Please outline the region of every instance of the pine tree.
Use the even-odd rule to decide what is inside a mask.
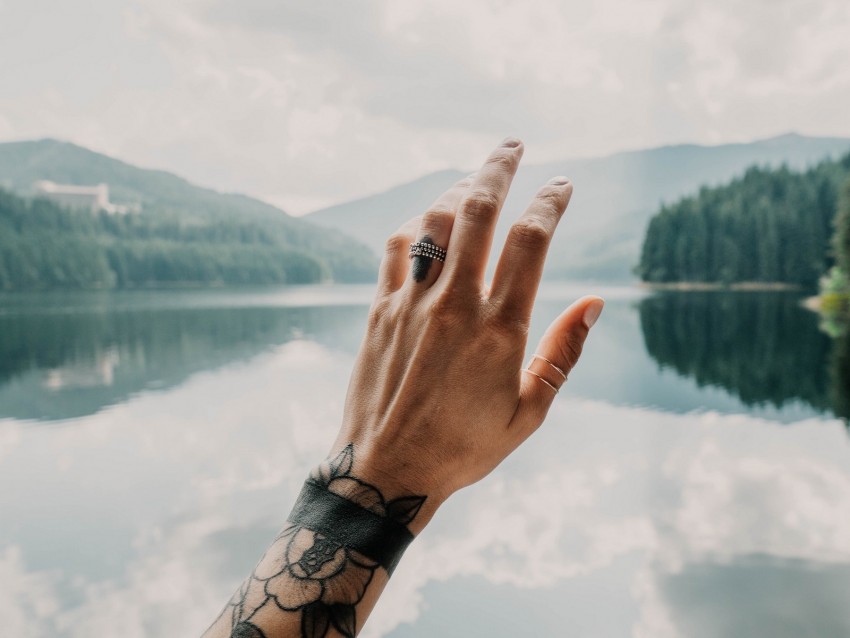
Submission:
[[[835,232],[833,240],[833,248],[837,265],[842,270],[844,274],[850,276],[850,177],[843,183],[839,198],[838,211],[835,222]]]

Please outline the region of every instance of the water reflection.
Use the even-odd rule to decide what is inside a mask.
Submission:
[[[441,635],[559,635],[674,636],[774,635],[758,631],[728,634],[720,632],[749,615],[757,623],[783,611],[791,629],[847,627],[850,612],[807,586],[821,573],[830,586],[844,586],[850,558],[850,519],[836,513],[850,511],[850,444],[839,423],[813,420],[782,428],[747,415],[673,414],[559,397],[545,427],[485,481],[449,502],[409,552],[363,637],[408,638]],[[280,524],[309,466],[322,455],[336,432],[351,357],[299,339],[252,358],[193,378],[164,392],[145,394],[91,416],[43,429],[15,421],[0,422],[0,482],[28,488],[0,491],[0,615],[14,636],[198,635]],[[777,601],[745,588],[730,599],[721,589],[761,574],[769,575]],[[717,624],[725,605],[728,624]],[[700,600],[711,613],[701,616]]]
[[[837,339],[831,356],[830,373],[832,381],[832,385],[830,397],[835,414],[843,418],[850,428],[850,334],[846,334]]]
[[[10,487],[0,492],[0,617],[8,635],[57,637],[199,635],[279,527],[309,467],[326,452],[341,420],[343,398],[368,299],[319,300],[207,295],[111,298],[90,303],[42,301],[3,307],[1,407],[66,417],[48,428],[15,418],[0,418],[0,483]],[[662,372],[641,346],[645,307],[632,296],[609,295],[609,307],[566,391],[559,395],[545,426],[483,482],[451,499],[409,551],[362,637],[573,635],[647,637],[825,635],[850,628],[850,609],[835,600],[850,582],[850,439],[839,421],[784,405],[773,418],[740,409],[744,403],[678,374]],[[834,406],[829,383],[848,372],[848,358],[827,342],[818,361],[779,354],[778,364],[822,365],[826,391],[799,391],[797,402],[819,397]],[[548,290],[535,323],[537,333],[575,294]],[[29,403],[11,404],[20,388],[30,388]],[[661,406],[664,410],[623,404],[631,402]],[[137,392],[162,379],[155,392]],[[84,415],[70,419],[69,405]]]
[[[845,418],[850,417],[850,340],[846,337],[834,340],[819,330],[817,315],[801,307],[799,295],[784,293],[669,292],[657,294],[643,299],[638,307],[646,350],[663,368],[671,368],[681,375],[693,378],[699,386],[720,386],[738,397],[747,405],[756,406],[766,404],[781,408],[795,401],[802,401],[821,411],[830,411]]]
[[[757,554],[750,556],[741,556],[733,564],[695,563],[688,565],[678,573],[667,575],[661,579],[660,586],[675,615],[676,626],[689,638],[705,638],[723,636],[769,636],[773,638],[797,638],[801,636],[838,637],[850,635],[850,616],[844,612],[850,587],[850,565],[839,565],[794,559],[783,559]],[[742,597],[750,601],[745,607],[740,604]]]
[[[197,373],[248,359],[294,339],[307,339],[353,355],[358,348],[372,292],[368,287],[316,287],[259,291],[216,291],[0,295],[0,417],[41,420],[65,419],[93,414],[143,391],[163,391],[176,386]],[[815,316],[799,307],[796,296],[777,294],[663,294],[647,297],[635,289],[600,290],[608,300],[604,320],[595,329],[588,346],[589,355],[570,377],[571,394],[623,405],[653,406],[680,413],[699,408],[729,413],[743,411],[785,422],[830,412],[850,416],[850,340],[832,340],[818,330]],[[565,304],[592,288],[548,285],[542,289],[529,340],[534,344],[548,323],[561,312]]]
[[[97,296],[92,306],[67,307],[62,296],[43,295],[38,301],[7,300],[0,318],[0,417],[27,419],[60,419],[92,414],[106,406],[113,405],[142,390],[171,388],[195,373],[251,357],[271,347],[300,337],[352,351],[359,343],[363,311],[361,305],[278,306],[271,299],[269,306],[247,304],[251,298],[222,296],[223,307],[208,307],[193,302],[191,293],[175,304],[172,294],[148,295],[146,306],[121,304],[121,297]]]

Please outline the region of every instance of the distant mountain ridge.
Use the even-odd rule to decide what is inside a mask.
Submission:
[[[639,260],[640,248],[648,222],[662,204],[697,191],[700,187],[728,181],[753,165],[772,166],[783,164],[799,169],[850,150],[850,138],[826,138],[788,134],[753,142],[708,146],[688,144],[622,152],[603,157],[572,160],[520,167],[497,229],[495,245],[500,246],[509,226],[539,187],[552,176],[565,174],[573,181],[575,189],[571,205],[551,247],[546,272],[548,277],[590,278],[604,280],[632,280],[632,270]],[[375,195],[315,211],[305,217],[319,224],[346,232],[380,252],[385,238],[407,219],[423,212],[438,195],[467,172],[448,170],[430,174]],[[490,265],[499,251],[494,249]]]
[[[245,195],[224,193],[197,186],[178,176],[161,170],[142,169],[122,161],[67,142],[50,139],[33,141],[0,143],[0,188],[26,196],[33,196],[33,183],[40,179],[75,185],[109,184],[111,201],[118,204],[138,205],[143,215],[153,215],[183,227],[192,226],[208,228],[213,225],[226,225],[231,233],[236,232],[248,237],[257,234],[258,227],[266,243],[272,243],[281,250],[311,255],[330,277],[337,281],[363,281],[376,278],[377,258],[367,248],[343,232],[319,227],[307,220],[290,216],[276,207]],[[247,246],[252,240],[246,239],[241,242]]]
[[[43,179],[65,184],[84,185],[107,183],[113,200],[123,204],[152,205],[186,211],[213,213],[229,208],[238,209],[248,216],[277,218],[283,214],[287,219],[294,219],[279,208],[242,194],[224,193],[195,185],[183,178],[163,170],[141,168],[120,160],[68,142],[48,138],[40,140],[0,143],[0,187],[26,195],[32,194],[32,185],[36,180]]]

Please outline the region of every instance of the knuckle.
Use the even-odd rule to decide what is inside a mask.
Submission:
[[[448,289],[437,296],[432,303],[429,309],[429,313],[431,317],[439,321],[456,317],[462,314],[462,304],[458,296],[453,294]]]
[[[538,204],[548,213],[553,214],[559,217],[564,211],[566,207],[568,199],[566,192],[562,189],[546,188],[537,195]]]
[[[438,205],[431,208],[423,215],[421,227],[425,229],[433,230],[440,229],[447,225],[454,217],[454,210],[446,206]]]
[[[486,165],[497,168],[499,170],[507,172],[513,172],[517,164],[518,159],[516,154],[511,152],[502,152],[491,155],[486,161]]]
[[[394,256],[403,253],[407,253],[409,249],[409,237],[400,233],[395,233],[386,240],[385,247],[385,253],[389,256]]]
[[[463,210],[465,215],[474,219],[489,220],[498,213],[499,203],[499,199],[497,195],[490,191],[485,189],[477,189],[470,193],[465,199],[463,203]]]
[[[368,315],[368,331],[375,331],[386,321],[391,321],[391,317],[393,313],[393,303],[389,297],[378,297],[370,308]]]
[[[497,335],[508,344],[514,344],[527,337],[529,329],[528,321],[515,315],[503,314],[498,317],[493,323],[494,328]]]
[[[510,343],[514,343],[518,339],[523,339],[528,336],[529,326],[529,319],[520,312],[513,305],[502,303],[492,305],[490,315],[490,323],[495,333]]]
[[[510,234],[510,241],[516,246],[522,249],[539,249],[548,245],[550,238],[550,233],[546,225],[538,220],[532,218],[528,218],[515,223],[511,229]]]
[[[465,322],[471,317],[475,316],[475,301],[471,299],[468,293],[449,283],[435,297],[428,310],[430,320],[436,325],[445,327],[454,326]]]

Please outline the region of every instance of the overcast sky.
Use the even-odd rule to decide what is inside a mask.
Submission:
[[[510,133],[526,140],[528,162],[539,162],[679,142],[715,143],[748,140],[793,131],[809,134],[850,136],[850,3],[846,0],[716,0],[696,3],[679,0],[500,0],[407,0],[364,2],[349,0],[0,0],[0,141],[50,136],[69,140],[144,166],[169,169],[201,184],[256,195],[297,214],[373,192],[439,168],[474,166],[491,146]]]

